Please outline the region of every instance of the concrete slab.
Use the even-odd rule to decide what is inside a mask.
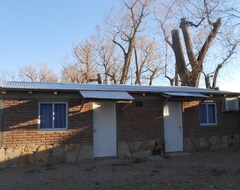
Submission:
[[[159,155],[152,155],[146,158],[149,160],[154,161],[160,160],[164,160],[164,158]]]
[[[166,155],[171,157],[182,156],[188,156],[192,154],[188,152],[172,152],[170,153],[166,153]]]

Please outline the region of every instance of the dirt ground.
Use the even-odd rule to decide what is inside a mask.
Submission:
[[[118,189],[141,190],[145,189],[168,190],[176,189],[193,190],[209,190],[213,189],[228,190],[240,190],[240,150],[232,149],[226,149],[224,150],[212,151],[190,154],[192,155],[176,156],[158,160],[156,156],[135,160],[128,159],[124,160],[115,159],[88,161],[72,164],[62,164],[23,168],[6,168],[0,170],[0,189],[3,190],[9,189],[10,190],[32,189],[36,190],[49,189],[72,189],[97,189],[101,190],[112,189],[110,190]]]

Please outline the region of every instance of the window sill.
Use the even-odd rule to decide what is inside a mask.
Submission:
[[[215,124],[200,124],[200,127],[216,127],[217,126],[216,122]]]
[[[38,131],[67,131],[68,129],[69,128],[56,129],[39,129],[38,127]]]

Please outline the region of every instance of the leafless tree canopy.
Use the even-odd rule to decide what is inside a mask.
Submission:
[[[110,10],[105,16],[105,22],[97,27],[95,33],[91,34],[88,39],[75,44],[72,49],[72,54],[70,54],[63,59],[61,74],[61,81],[76,83],[121,84],[150,85],[156,84],[161,85],[161,81],[167,80],[172,85],[192,86],[197,87],[202,83],[206,84],[206,88],[216,88],[218,85],[218,79],[224,70],[239,54],[240,30],[240,11],[239,3],[234,0],[160,0],[119,0],[121,6]],[[20,70],[19,75],[20,80],[31,81],[54,82],[58,80],[52,69],[48,68],[47,64],[38,64],[38,66],[26,65]],[[3,79],[7,77],[2,76]]]
[[[22,67],[19,72],[19,79],[23,81],[38,82],[56,82],[58,81],[58,77],[57,76],[53,71],[54,70],[49,68],[47,63],[39,63],[41,64],[34,65],[28,64]]]
[[[15,81],[16,80],[16,76],[15,72],[11,71],[0,71],[0,81]]]
[[[159,72],[161,68],[161,66],[160,62],[161,62],[159,50],[157,47],[157,43],[155,40],[149,41],[149,39],[145,36],[143,36],[137,39],[139,40],[136,42],[136,46],[134,48],[135,68],[135,80],[134,84],[137,85],[142,85],[142,81],[149,81],[148,84],[152,86],[153,81],[158,75]],[[145,85],[148,82],[144,82]]]
[[[165,10],[164,14],[156,16],[165,40],[168,45],[172,48],[175,58],[176,71],[175,76],[171,78],[167,75],[168,79],[176,79],[179,75],[181,84],[182,85],[199,87],[200,79],[202,73],[205,78],[207,88],[215,88],[220,69],[226,64],[234,53],[239,43],[239,28],[234,28],[236,19],[230,20],[228,19],[232,18],[233,8],[235,6],[234,2],[227,2],[223,0],[210,0],[192,1],[184,0],[180,1],[174,0],[162,4],[162,6]],[[212,84],[210,84],[210,77],[212,77]],[[168,29],[172,28],[170,32]]]
[[[94,81],[99,81],[99,83],[101,83],[101,79],[99,78],[97,67],[95,63],[95,51],[93,42],[91,40],[87,40],[85,43],[81,43],[76,45],[73,47],[73,51],[74,61],[72,62],[68,62],[67,58],[63,64],[62,73],[62,77],[65,82],[80,83],[88,83]]]
[[[119,60],[119,54],[116,50],[116,46],[112,41],[110,38],[105,37],[102,31],[98,30],[96,35],[94,39],[95,43],[96,55],[96,64],[98,65],[100,73],[102,73],[103,83],[106,84],[116,84],[120,82],[121,66]]]
[[[133,52],[136,47],[136,40],[138,39],[138,35],[141,31],[141,27],[144,23],[144,19],[149,15],[148,9],[152,1],[150,0],[122,0],[123,5],[124,9],[123,13],[119,18],[119,22],[115,25],[111,23],[112,29],[113,37],[112,41],[121,49],[124,60],[122,68],[120,82],[121,84],[125,84],[127,81],[128,77],[128,73],[131,65],[132,57]]]
[[[125,84],[130,81],[136,84],[152,84],[154,79],[159,76],[160,68],[160,53],[158,50],[158,45],[157,41],[148,35],[145,28],[146,22],[150,20],[150,8],[153,2],[150,0],[121,0],[122,6],[119,12],[110,12],[106,17],[104,25],[97,27],[96,34],[91,36],[91,40],[86,41],[78,44],[73,48],[73,57],[75,58],[70,61],[65,58],[62,71],[62,76],[64,81],[82,83],[95,82],[107,84]]]

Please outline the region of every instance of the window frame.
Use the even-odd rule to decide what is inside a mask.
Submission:
[[[217,124],[217,104],[215,102],[211,101],[212,102],[204,102],[200,104],[199,111],[199,120],[200,126],[216,126]],[[205,123],[201,123],[200,117],[201,111],[201,109],[200,109],[202,105],[206,105],[206,115],[207,119],[206,117],[207,122]],[[208,105],[214,105],[214,117],[215,121],[214,123],[210,123],[209,120],[209,114],[208,114],[209,112]]]
[[[60,102],[56,101],[42,101],[38,103],[38,130],[47,131],[53,131],[57,130],[55,131],[64,130],[68,130],[68,102],[58,101]],[[55,104],[65,104],[66,108],[65,115],[66,113],[66,121],[65,126],[67,127],[63,128],[55,128],[54,125],[55,125],[54,122],[54,115],[55,109],[54,111]],[[51,104],[52,106],[52,128],[43,128],[39,127],[41,126],[41,118],[40,114],[41,110],[41,105],[44,104]]]

